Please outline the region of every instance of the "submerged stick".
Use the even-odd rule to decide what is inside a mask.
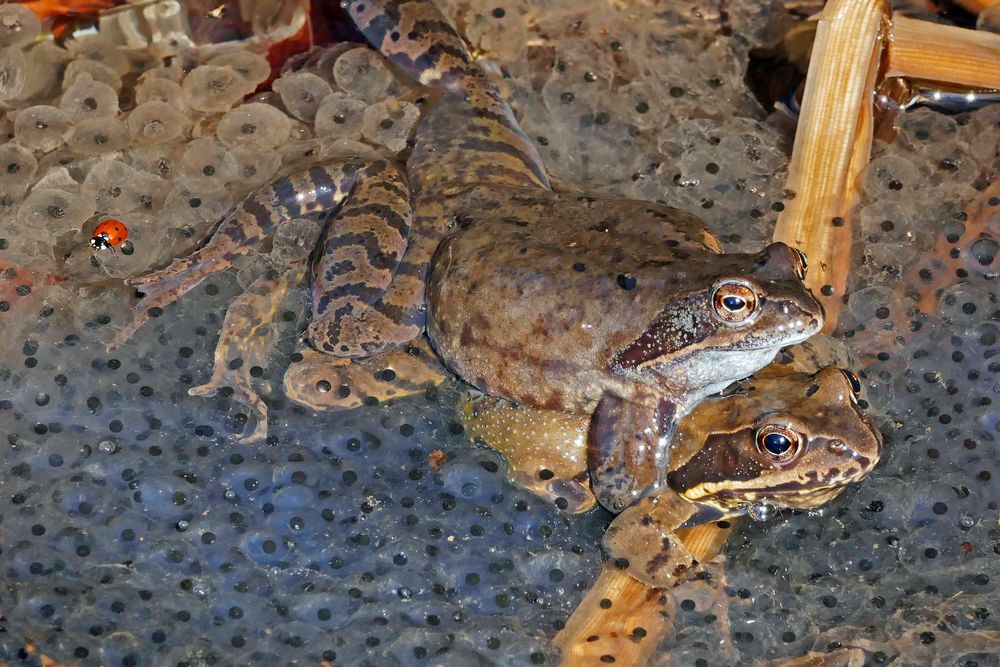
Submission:
[[[882,52],[883,27],[887,24],[889,6],[881,0],[831,0],[820,16],[810,62],[793,150],[787,185],[794,195],[778,218],[774,239],[797,247],[809,256],[810,266],[806,282],[826,308],[828,332],[834,327],[846,287],[852,237],[849,215],[858,198],[857,178],[869,159],[872,137],[872,110],[874,85]]]

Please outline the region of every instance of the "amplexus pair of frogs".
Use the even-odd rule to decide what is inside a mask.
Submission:
[[[631,573],[653,586],[669,585],[693,562],[674,530],[739,514],[758,502],[801,508],[817,507],[869,472],[879,458],[880,436],[857,407],[861,387],[853,374],[831,367],[761,379],[744,379],[771,363],[781,348],[799,343],[821,330],[824,312],[804,285],[806,257],[778,242],[755,254],[723,254],[719,240],[695,217],[661,204],[590,197],[553,191],[537,152],[462,41],[430,0],[345,0],[344,7],[364,35],[396,67],[438,93],[421,122],[404,169],[388,161],[342,160],[289,175],[255,192],[227,214],[201,249],[152,274],[126,281],[144,294],[116,343],[128,338],[150,315],[255,248],[284,221],[302,217],[326,218],[324,233],[311,261],[311,316],[302,357],[296,355],[284,381],[289,398],[313,407],[350,407],[366,396],[387,397],[430,378],[435,353],[451,371],[482,391],[527,409],[592,414],[586,451],[590,483],[600,503],[617,515],[604,540],[612,556],[629,560]],[[193,391],[205,394],[226,383],[254,408],[259,421],[251,440],[266,434],[266,409],[232,360],[246,355],[256,331],[266,325],[282,287],[308,272],[303,262],[279,279],[263,278],[230,308],[219,344],[212,382]]]

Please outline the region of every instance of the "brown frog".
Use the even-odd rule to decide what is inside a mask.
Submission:
[[[421,121],[404,171],[389,161],[352,160],[322,165],[280,179],[254,193],[231,211],[199,250],[161,270],[126,282],[146,294],[114,343],[124,340],[151,315],[260,244],[286,219],[334,213],[315,252],[308,344],[284,378],[288,398],[310,406],[349,407],[364,399],[400,395],[415,385],[408,370],[426,328],[437,352],[460,375],[486,391],[534,406],[594,412],[595,465],[601,501],[618,512],[644,488],[660,481],[648,475],[663,459],[672,423],[698,399],[768,363],[780,347],[803,340],[822,327],[822,309],[802,284],[806,258],[786,245],[773,244],[758,254],[722,254],[720,241],[695,217],[661,204],[587,197],[553,192],[537,152],[458,35],[429,0],[345,0],[344,7],[362,32],[391,62],[440,95]],[[226,384],[255,409],[257,426],[247,439],[260,440],[266,433],[266,408],[254,392],[247,357],[267,359],[258,334],[267,330],[283,291],[302,273],[301,267],[275,280],[265,277],[230,309],[216,355],[216,369],[210,381],[192,391],[208,395]]]
[[[702,398],[770,363],[782,346],[798,343],[818,332],[822,324],[822,309],[801,282],[806,266],[799,252],[777,243],[754,255],[715,253],[691,234],[676,234],[677,227],[624,217],[619,203],[576,198],[577,206],[563,207],[558,195],[532,196],[530,201],[504,208],[501,222],[482,212],[471,227],[448,238],[434,257],[428,291],[428,337],[447,365],[481,390],[528,406],[594,414],[590,430],[591,474],[599,501],[613,511],[621,511],[646,488],[662,481],[656,472],[664,469],[672,425]],[[665,219],[694,225],[674,212]],[[518,214],[528,221],[518,226]]]
[[[692,564],[691,555],[674,533],[679,529],[711,521],[739,516],[754,508],[816,508],[830,501],[848,485],[865,477],[879,461],[882,436],[857,405],[861,387],[854,373],[827,366],[816,373],[749,379],[736,384],[721,396],[708,398],[694,408],[678,425],[671,450],[665,485],[636,502],[616,517],[603,539],[610,557],[627,559],[629,574],[653,587],[672,585]]]
[[[864,478],[880,460],[882,435],[863,412],[862,386],[854,373],[827,365],[812,373],[817,361],[829,363],[831,355],[808,344],[795,349],[795,360],[788,356],[762,370],[758,376],[735,383],[720,394],[706,398],[678,421],[665,470],[665,483],[616,516],[603,541],[611,556],[628,560],[630,574],[651,586],[662,587],[677,582],[681,574],[695,563],[675,533],[679,530],[765,508],[816,508],[828,502],[850,484]],[[483,436],[489,445],[504,453],[515,472],[511,478],[572,511],[589,508],[586,472],[586,418],[547,411],[526,411],[503,401],[484,401],[467,412],[466,423],[471,434]]]

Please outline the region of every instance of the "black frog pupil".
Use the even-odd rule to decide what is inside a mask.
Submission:
[[[791,447],[791,441],[785,436],[779,433],[772,433],[765,436],[763,440],[764,446],[767,451],[773,455],[780,456],[786,453]]]
[[[729,311],[738,311],[743,309],[747,306],[745,300],[737,296],[726,296],[723,300],[723,304]]]

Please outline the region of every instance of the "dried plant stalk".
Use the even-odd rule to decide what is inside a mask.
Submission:
[[[882,52],[882,29],[888,19],[889,5],[881,0],[831,0],[820,16],[806,83],[790,167],[787,187],[795,194],[779,217],[773,238],[804,250],[811,261],[806,283],[822,301],[828,315],[827,330],[833,330],[845,290],[850,261],[851,227],[848,223],[850,212],[857,200],[857,177],[868,161],[871,144],[873,90]]]
[[[676,604],[672,589],[652,589],[620,570],[611,562],[606,562],[600,575],[555,640],[563,652],[562,667],[603,664],[602,657],[611,655],[616,665],[647,665],[650,657],[663,638],[672,630]],[[724,545],[731,528],[721,528],[716,524],[709,524],[677,532],[696,560],[706,562],[714,559]]]
[[[983,31],[977,31],[901,17],[894,17],[889,34],[886,77],[901,77],[926,80],[982,89],[1000,89],[1000,35]]]

